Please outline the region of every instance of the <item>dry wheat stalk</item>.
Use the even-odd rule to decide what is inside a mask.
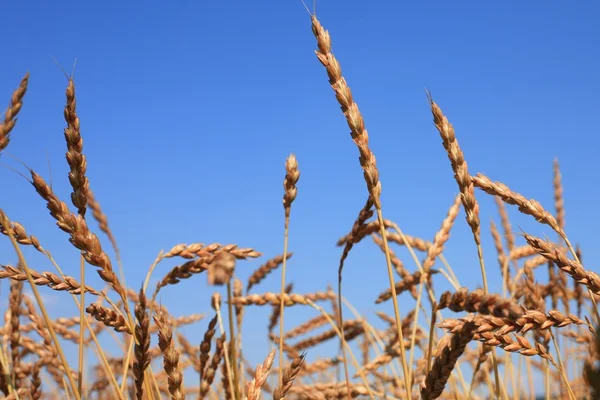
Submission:
[[[164,258],[169,258],[178,256],[183,258],[192,259],[181,265],[176,266],[163,277],[158,283],[152,297],[153,302],[161,288],[179,283],[183,279],[189,279],[193,274],[198,274],[210,268],[221,269],[210,265],[220,253],[227,253],[233,256],[237,259],[256,258],[263,254],[252,249],[246,248],[241,249],[236,245],[222,245],[217,243],[209,245],[205,245],[199,243],[190,245],[181,244],[175,246],[161,257]],[[228,265],[225,265],[225,272],[230,273]],[[226,264],[230,264],[232,259],[224,260]],[[214,269],[212,279],[218,278],[214,274]],[[219,282],[223,280],[219,276]],[[224,257],[223,254],[218,257]],[[220,260],[216,263],[220,264]]]
[[[39,273],[30,269],[30,272],[35,284],[39,286],[47,286],[56,291],[66,291],[72,294],[80,294],[81,290],[80,284],[72,276],[64,276],[64,279],[50,272],[43,272]],[[27,279],[25,272],[17,268],[7,265],[0,265],[0,279],[10,278],[10,279],[18,281],[26,281]],[[85,291],[94,295],[99,295],[99,292],[92,288],[86,285]]]
[[[456,331],[451,338],[441,349],[438,346],[438,353],[434,361],[431,369],[427,374],[421,386],[421,398],[425,400],[435,399],[441,396],[450,375],[459,358],[463,353],[467,344],[472,340],[473,336],[474,325],[466,323],[462,326],[460,330]],[[446,342],[441,340],[440,345]]]
[[[68,125],[64,130],[64,134],[67,145],[67,149],[66,158],[70,168],[68,177],[73,189],[71,197],[74,206],[78,209],[78,213],[83,216],[85,215],[89,188],[89,182],[86,175],[87,165],[86,156],[82,153],[83,147],[83,141],[80,131],[80,122],[76,110],[76,104],[75,87],[73,79],[70,79],[66,90],[66,97],[67,101],[64,110],[64,118]]]
[[[292,386],[296,377],[300,371],[303,365],[305,359],[305,355],[303,354],[294,359],[290,365],[285,371],[282,379],[282,383],[273,391],[273,400],[279,400],[284,399],[286,395]]]
[[[75,247],[82,251],[83,256],[88,263],[101,269],[97,272],[103,280],[111,285],[113,289],[123,300],[126,313],[129,314],[129,308],[126,298],[125,290],[112,268],[112,264],[109,258],[103,250],[98,237],[90,231],[84,218],[80,215],[75,215],[70,212],[66,204],[58,199],[52,190],[42,178],[30,169],[33,185],[42,198],[47,201],[47,206],[51,214],[56,219],[58,227],[71,236],[70,241]]]
[[[585,270],[580,263],[567,257],[555,246],[549,242],[524,233],[524,236],[530,246],[533,248],[542,256],[556,264],[560,269],[568,274],[577,282],[587,287],[596,295],[600,295],[600,276],[591,271]]]
[[[304,295],[296,294],[284,294],[283,298],[285,307],[287,307],[299,304],[307,305],[311,301],[321,301],[335,299],[335,293],[331,292],[316,292]],[[258,305],[260,306],[268,304],[273,305],[279,305],[282,297],[279,293],[273,293],[269,292],[261,295],[257,294],[253,294],[232,299],[232,304],[251,305]]]
[[[128,323],[125,318],[121,314],[114,311],[97,303],[92,303],[86,308],[86,312],[92,316],[93,318],[107,326],[112,327],[115,331],[120,332],[125,332],[131,335],[131,329]]]
[[[167,252],[163,254],[162,258],[183,257],[181,258],[192,259],[198,257],[202,258],[214,255],[220,252],[227,252],[234,256],[240,260],[248,258],[256,258],[261,256],[262,254],[250,248],[239,248],[238,245],[232,244],[224,245],[217,243],[206,245],[199,243],[187,244],[179,244],[174,246]]]
[[[226,339],[226,335],[224,334],[219,338],[217,338],[215,351],[211,360],[211,362],[206,369],[205,373],[201,382],[200,389],[200,399],[203,399],[208,393],[211,385],[214,379],[216,373],[223,357],[224,349],[224,344]]]
[[[0,125],[0,152],[6,148],[10,140],[10,133],[16,123],[18,114],[22,106],[22,101],[27,89],[29,77],[29,73],[27,73],[22,79],[18,88],[13,93],[9,105],[4,114],[4,121]]]
[[[498,196],[505,202],[512,205],[517,205],[520,212],[534,217],[537,221],[548,225],[563,237],[564,233],[553,216],[542,207],[540,203],[533,199],[527,199],[518,193],[511,190],[505,185],[499,182],[494,182],[484,175],[480,173],[472,177],[472,184],[490,195]]]
[[[493,332],[504,335],[510,333],[525,333],[531,330],[538,331],[546,330],[552,327],[558,327],[560,328],[571,325],[588,325],[587,322],[580,319],[573,315],[566,315],[556,310],[551,310],[547,314],[537,310],[526,310],[522,316],[516,319],[510,318],[504,318],[487,315],[477,315],[460,319],[458,321],[473,323],[476,327],[476,333]],[[452,329],[457,323],[455,319],[446,319],[438,325],[446,329]]]
[[[438,309],[441,310],[447,308],[455,312],[467,311],[468,312],[476,312],[487,315],[516,319],[523,315],[522,308],[511,300],[502,298],[498,295],[492,294],[486,294],[480,289],[470,292],[466,288],[462,288],[454,293],[448,292],[444,292],[440,297],[438,304]]]
[[[150,357],[149,353],[150,343],[149,325],[150,323],[145,294],[142,287],[139,294],[139,301],[135,306],[135,310],[136,324],[134,333],[136,340],[134,348],[135,360],[132,371],[135,379],[135,388],[136,398],[139,400],[143,400],[144,380],[145,372],[150,363]]]
[[[381,189],[381,185],[375,157],[369,147],[369,138],[362,115],[356,103],[354,102],[350,88],[342,75],[341,67],[338,61],[332,53],[331,41],[329,32],[324,29],[315,15],[311,15],[312,30],[317,42],[318,49],[316,53],[318,59],[325,68],[329,78],[329,82],[341,107],[351,132],[351,136],[359,151],[360,155],[360,163],[364,172],[364,176],[371,199],[377,209],[381,209],[380,199]]]
[[[461,194],[461,198],[466,214],[467,221],[473,233],[474,239],[477,245],[480,245],[480,230],[479,207],[475,197],[474,188],[463,153],[456,138],[454,128],[438,106],[429,95],[430,105],[434,120],[434,123],[441,136],[443,144],[454,172],[454,177],[457,183]]]
[[[199,367],[200,381],[204,380],[203,379],[204,373],[209,359],[209,355],[211,347],[212,338],[213,338],[216,332],[217,316],[215,315],[209,323],[202,342],[199,347],[200,353],[199,359],[200,361],[200,369]]]
[[[172,400],[181,400],[185,399],[185,395],[182,390],[183,382],[183,376],[179,364],[179,353],[175,348],[171,326],[166,313],[159,309],[154,317],[153,317],[158,329],[159,346],[164,355],[163,362],[164,369],[168,377],[168,389]]]
[[[545,347],[539,343],[535,343],[535,347],[531,345],[524,336],[514,335],[514,340],[510,334],[505,334],[501,331],[483,330],[481,333],[477,328],[473,334],[473,340],[481,341],[487,345],[499,347],[508,352],[515,352],[525,356],[532,356],[537,355],[545,359],[558,368],[553,358],[547,351]],[[457,332],[462,330],[467,325],[472,327],[477,326],[475,322],[476,318],[470,317],[457,320],[447,319],[441,325],[450,332]]]
[[[283,348],[284,313],[284,301],[286,278],[287,257],[289,233],[289,226],[291,206],[297,195],[297,185],[300,175],[296,158],[292,153],[285,162],[286,173],[283,184],[284,188],[283,204],[285,213],[284,234],[284,249],[282,262],[280,296],[280,318],[279,322],[280,326],[280,337],[279,348]],[[279,381],[281,385],[283,377],[283,352],[280,350],[279,363]]]
[[[42,248],[37,237],[32,235],[28,235],[24,227],[20,223],[12,221],[11,226],[12,231],[17,243],[24,245],[32,245],[37,250],[42,253],[46,254],[46,251]],[[8,232],[6,228],[5,228],[0,221],[0,232],[8,237]],[[6,217],[0,209],[0,216],[4,217],[0,219],[1,221]]]
[[[331,85],[351,132],[351,136],[359,151],[359,159],[370,198],[377,211],[377,216],[380,223],[380,235],[385,235],[383,227],[384,222],[381,204],[381,185],[375,157],[369,146],[369,137],[362,114],[353,98],[351,90],[342,74],[341,66],[332,52],[331,40],[329,32],[325,30],[315,15],[311,15],[312,30],[317,42],[316,56],[325,68]],[[384,237],[385,253],[389,284],[393,294],[393,302],[397,329],[401,338],[400,317],[400,312],[394,289],[394,281],[391,261],[385,236]],[[409,372],[404,353],[402,359],[402,367],[408,391]],[[344,363],[345,375],[349,394],[350,392],[347,363]],[[345,347],[342,336],[342,351],[345,356]]]
[[[261,364],[256,367],[256,371],[252,380],[246,384],[246,400],[259,400],[261,397],[261,389],[265,383],[269,375],[270,370],[271,370],[275,355],[275,348],[269,354],[262,364]]]

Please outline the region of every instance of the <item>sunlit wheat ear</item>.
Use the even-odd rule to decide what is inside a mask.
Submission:
[[[140,289],[139,297],[139,301],[135,306],[135,315],[136,321],[135,332],[136,342],[134,347],[135,361],[133,367],[133,372],[135,380],[135,388],[136,398],[139,400],[143,400],[145,371],[150,366],[150,356],[149,354],[150,342],[149,323],[150,325],[149,314],[147,308],[145,293]]]
[[[435,125],[440,134],[443,146],[446,151],[449,160],[461,195],[461,199],[466,215],[467,222],[471,229],[477,248],[483,286],[485,293],[488,289],[487,276],[485,267],[481,242],[479,209],[479,205],[476,199],[474,187],[463,152],[458,143],[453,126],[437,104],[433,100],[430,93],[426,93],[428,98]],[[499,397],[500,381],[495,352],[492,350],[492,359],[496,384],[496,397]]]
[[[491,195],[500,197],[506,204],[517,205],[520,212],[534,217],[537,221],[548,225],[563,237],[566,235],[560,227],[556,219],[549,212],[544,209],[540,203],[533,199],[527,199],[519,193],[513,191],[501,182],[495,182],[483,174],[479,173],[471,178],[474,186]]]
[[[73,205],[78,209],[78,213],[83,218],[86,213],[87,202],[89,187],[89,182],[86,175],[87,167],[87,161],[83,151],[83,140],[81,136],[80,125],[80,121],[76,111],[75,83],[70,78],[66,91],[66,105],[64,109],[64,116],[67,126],[64,130],[64,135],[67,145],[67,149],[66,158],[70,168],[68,176],[70,182],[73,190],[71,197]],[[79,374],[78,385],[79,395],[83,394],[84,343],[85,337],[85,326],[84,322],[85,314],[85,294],[86,290],[85,281],[85,263],[83,253],[80,260],[80,279],[82,283],[80,295],[80,326],[79,349]]]
[[[29,73],[28,72],[22,79],[18,88],[13,93],[9,105],[4,114],[4,121],[0,125],[0,152],[6,148],[10,140],[10,134],[16,123],[18,114],[22,107],[23,103],[22,101],[27,89],[29,77]]]
[[[120,332],[125,332],[131,334],[132,331],[126,319],[120,314],[111,309],[105,307],[99,304],[93,303],[86,308],[86,312],[95,319],[100,322],[107,326],[112,327],[115,331]]]
[[[474,328],[474,324],[464,324],[460,330],[453,334],[451,338],[444,347],[439,350],[431,369],[428,373],[422,385],[421,392],[421,398],[424,400],[430,400],[438,398],[442,393],[445,387],[447,381],[459,358],[463,353],[467,344],[472,340]]]
[[[291,206],[297,195],[297,183],[300,177],[300,173],[295,155],[291,154],[286,160],[285,166],[286,172],[283,184],[284,188],[283,204],[285,213],[284,240],[284,249],[282,261],[280,298],[280,313],[279,322],[280,326],[279,361],[279,381],[281,385],[283,377],[283,353],[281,350],[283,346],[284,312],[284,299],[286,279],[287,255]]]
[[[43,247],[41,245],[37,237],[28,234],[24,226],[17,222],[11,221],[13,234],[17,242],[22,245],[30,245],[34,247],[38,251],[43,254],[47,254]],[[8,236],[8,232],[7,228],[0,223],[0,233],[4,235]],[[0,219],[5,218],[6,217],[0,214]]]
[[[64,275],[62,278],[55,274],[50,272],[39,272],[32,270],[30,270],[31,275],[36,286],[46,286],[56,291],[66,291],[72,294],[79,294],[81,291],[81,285],[73,277]],[[7,265],[0,265],[0,279],[9,278],[12,280],[21,281],[27,281],[27,277],[23,270]],[[93,288],[86,285],[86,292],[97,296],[101,294]]]
[[[32,184],[38,193],[47,203],[47,207],[50,211],[50,213],[55,219],[59,228],[70,235],[70,242],[77,248],[81,250],[86,262],[99,268],[98,273],[103,280],[111,285],[124,302],[124,309],[129,316],[129,304],[128,306],[125,290],[113,270],[111,261],[104,251],[97,236],[90,231],[85,219],[78,215],[73,214],[69,211],[68,206],[57,197],[45,180],[31,170]]]
[[[273,400],[279,400],[284,399],[287,393],[293,384],[296,377],[300,371],[303,365],[305,359],[305,355],[303,354],[293,360],[289,367],[285,370],[281,384],[274,390],[273,395]]]
[[[317,42],[316,54],[318,59],[325,68],[331,85],[351,132],[351,136],[359,151],[359,159],[365,181],[372,201],[376,209],[380,227],[380,233],[384,240],[384,244],[389,284],[392,291],[397,331],[402,341],[403,335],[400,325],[401,318],[394,287],[394,278],[391,260],[388,249],[387,240],[383,226],[384,222],[381,206],[381,185],[375,157],[369,146],[369,136],[361,113],[353,97],[351,90],[342,74],[341,67],[338,61],[332,52],[331,38],[328,32],[323,28],[315,14],[311,18],[313,34]],[[410,397],[410,373],[403,347],[401,350],[402,354],[401,359],[407,397]],[[349,398],[351,393],[348,370],[346,366],[345,371],[347,388]]]
[[[168,377],[168,388],[172,400],[181,400],[185,399],[185,395],[182,389],[183,381],[183,376],[181,368],[179,364],[179,353],[175,348],[171,326],[166,313],[159,309],[157,313],[154,317],[154,321],[158,327],[158,332],[159,346],[163,354],[163,363],[164,369]]]
[[[76,104],[75,85],[73,80],[69,78],[69,82],[66,91],[66,105],[64,109],[64,116],[67,126],[64,130],[64,135],[67,145],[67,149],[66,158],[70,168],[68,176],[70,182],[73,190],[71,197],[72,203],[78,209],[78,214],[84,217],[86,213],[89,184],[86,174],[87,168],[87,161],[83,151],[83,140],[81,136],[80,121],[76,111]],[[83,286],[80,295],[80,332],[79,355],[79,373],[78,388],[81,396],[83,392],[83,377],[84,349],[83,345],[85,338],[85,326],[84,322],[85,312],[85,263],[82,253],[80,263],[80,278]]]
[[[210,363],[207,367],[201,382],[200,389],[200,394],[199,398],[204,399],[208,393],[213,382],[215,377],[216,372],[218,369],[224,354],[225,348],[226,339],[226,335],[224,333],[222,336],[216,339],[216,347]]]
[[[474,188],[463,153],[456,138],[454,128],[443,113],[439,106],[434,101],[428,92],[428,97],[435,125],[441,136],[443,145],[447,153],[452,168],[454,172],[454,176],[459,188],[461,194],[461,198],[466,214],[468,224],[471,228],[476,245],[480,245],[480,229],[479,206],[475,196]]]
[[[585,269],[583,267],[580,263],[567,257],[552,244],[546,241],[527,234],[523,234],[529,245],[533,248],[541,255],[554,263],[563,271],[573,278],[578,283],[587,287],[593,294],[600,296],[600,276],[593,272]]]
[[[275,348],[269,354],[262,364],[258,365],[255,372],[253,380],[247,383],[246,388],[246,392],[247,400],[259,400],[261,395],[261,389],[265,383],[269,375],[270,370],[271,370],[275,355]]]
[[[200,380],[202,383],[205,372],[206,366],[208,362],[212,339],[216,333],[217,315],[215,315],[211,320],[208,325],[206,332],[205,331],[203,340],[200,345],[200,368],[199,366],[200,374]]]
[[[89,184],[86,174],[87,168],[87,161],[83,151],[83,140],[81,136],[80,123],[76,110],[76,101],[74,80],[70,79],[66,91],[66,96],[67,102],[64,111],[64,116],[67,126],[64,130],[64,134],[67,145],[67,149],[66,158],[70,168],[69,176],[69,180],[73,189],[71,196],[72,202],[77,209],[79,214],[84,216],[86,212]]]

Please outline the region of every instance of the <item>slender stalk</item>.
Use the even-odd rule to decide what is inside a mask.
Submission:
[[[227,343],[225,341],[223,349],[228,378],[228,382],[230,386],[232,393],[234,388],[232,369],[231,365],[229,352]],[[214,301],[214,305],[217,316],[221,335],[225,335],[225,330],[222,317],[220,305],[220,301]]]
[[[390,289],[392,293],[392,297],[394,309],[397,333],[399,338],[401,362],[405,382],[406,398],[410,400],[411,396],[409,373],[404,346],[404,341],[399,308],[395,286],[393,269],[390,256],[386,232],[385,231],[384,221],[382,211],[380,207],[376,207],[380,229],[380,233],[383,240],[387,266]]]
[[[563,362],[562,361],[561,353],[554,335],[552,332],[552,329],[548,329],[550,334],[556,351],[557,356],[558,364],[557,368],[566,386],[570,399],[570,400],[574,400],[576,399],[568,380],[568,378],[566,375]]]
[[[284,325],[284,296],[285,284],[286,266],[288,246],[288,218],[286,218],[285,230],[284,235],[284,247],[282,267],[281,282],[280,318],[279,351],[279,385],[282,385],[283,373],[283,362],[284,364],[283,349]]]
[[[229,355],[231,359],[231,363],[233,375],[233,382],[239,382],[238,379],[239,372],[238,371],[237,355],[236,344],[236,339],[233,314],[232,298],[232,294],[231,279],[227,282],[227,293],[228,305],[229,321],[230,335],[231,351]],[[233,389],[234,400],[240,400],[239,385],[234,385],[232,389]]]
[[[431,366],[431,357],[433,349],[433,340],[437,311],[437,302],[434,301],[432,308],[432,316],[430,324],[429,338],[428,349],[426,356],[427,357],[426,361],[426,365],[425,376],[429,373]]]
[[[79,357],[78,386],[79,395],[83,396],[84,353],[85,325],[86,316],[85,313],[85,260],[81,252],[80,259],[80,269],[81,299],[79,307],[80,311],[80,323],[79,346]]]

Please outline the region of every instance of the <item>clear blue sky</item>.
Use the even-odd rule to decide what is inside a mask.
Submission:
[[[138,287],[158,252],[178,243],[205,242],[235,243],[264,252],[262,259],[238,263],[237,272],[244,281],[259,264],[283,251],[282,185],[285,159],[291,151],[297,155],[301,174],[291,220],[289,277],[300,294],[322,289],[335,282],[340,252],[335,240],[348,231],[367,195],[355,148],[324,71],[314,55],[315,44],[308,15],[299,1],[60,2],[10,2],[3,5],[4,58],[0,66],[0,100],[7,101],[26,70],[31,72],[30,87],[8,150],[47,178],[49,159],[55,192],[66,201],[69,195],[62,114],[66,81],[51,55],[69,72],[75,59],[78,106],[90,182],[108,217],[122,252],[129,286]],[[596,2],[474,2],[319,1],[316,13],[332,35],[333,48],[364,116],[382,179],[384,216],[397,222],[406,233],[432,240],[458,189],[428,107],[424,90],[428,88],[454,125],[472,173],[482,172],[552,209],[552,158],[559,157],[563,173],[569,237],[583,247],[586,264],[595,265],[600,259],[594,251],[598,219],[597,120],[600,60],[597,51],[600,37],[596,22],[599,8]],[[1,207],[40,239],[69,274],[78,276],[78,257],[29,184],[13,172],[0,167]],[[387,286],[384,257],[369,239],[350,255],[345,272],[345,295],[364,313],[391,309],[391,304],[374,306],[374,297]],[[464,285],[475,289],[481,282],[475,247],[461,212],[445,253]],[[176,315],[207,311],[211,291],[203,275],[163,290],[162,302]],[[269,310],[254,307],[246,314],[258,329],[245,325],[246,351],[252,361],[262,360],[268,349],[264,334]],[[500,291],[496,258],[488,228],[491,220],[499,222],[494,203],[480,192],[484,248],[493,290]],[[533,235],[556,237],[550,230],[510,209],[515,232],[519,226]],[[55,315],[73,315],[72,303],[67,295],[47,292]],[[314,314],[313,310],[291,309],[285,323],[289,327]],[[277,272],[255,291],[279,291]],[[35,270],[52,270],[51,264],[29,251]],[[8,242],[0,242],[3,263],[16,262]],[[205,323],[184,330],[200,342]],[[154,274],[158,279],[176,263],[162,263]],[[416,269],[405,249],[397,252],[411,270]],[[96,272],[87,274],[93,286],[102,288]],[[1,161],[23,171],[20,165],[5,155]],[[440,277],[436,282],[440,290],[448,287]]]

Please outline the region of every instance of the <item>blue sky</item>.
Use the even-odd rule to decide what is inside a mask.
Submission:
[[[285,158],[292,152],[297,156],[301,174],[291,219],[289,276],[300,294],[322,289],[335,282],[340,251],[334,243],[349,230],[367,195],[355,148],[324,71],[314,55],[315,44],[308,15],[298,0],[251,2],[12,2],[4,5],[5,62],[0,63],[0,94],[7,101],[26,70],[31,72],[29,91],[8,151],[48,178],[50,162],[55,192],[66,201],[69,196],[62,113],[66,80],[52,58],[70,72],[75,59],[78,106],[90,183],[104,209],[122,251],[128,285],[138,288],[157,252],[179,243],[234,243],[264,252],[262,259],[237,264],[237,272],[244,281],[259,264],[283,251],[283,184]],[[564,181],[568,236],[582,245],[587,266],[600,261],[594,250],[599,198],[597,168],[591,168],[600,145],[597,133],[599,36],[595,21],[599,6],[593,2],[397,2],[319,1],[317,15],[332,37],[334,52],[364,116],[380,171],[384,216],[397,222],[406,233],[432,240],[458,190],[425,99],[427,88],[452,122],[472,173],[482,172],[552,209],[552,159],[559,158]],[[1,207],[41,240],[69,275],[78,276],[78,257],[29,184],[13,172],[0,167]],[[374,297],[388,285],[383,254],[368,239],[350,255],[344,274],[345,296],[364,313],[391,309],[391,305],[374,306]],[[463,285],[475,289],[481,282],[475,247],[461,212],[445,253]],[[162,300],[175,315],[206,311],[212,290],[202,275],[176,286],[163,289]],[[493,291],[500,291],[496,258],[488,228],[491,220],[499,222],[494,202],[479,191],[484,249]],[[245,326],[245,346],[251,361],[261,360],[269,349],[264,334],[269,310],[254,307],[247,314],[258,327]],[[556,237],[549,229],[509,208],[514,227],[538,236]],[[47,293],[60,299],[52,304],[55,316],[72,314],[71,300],[61,293]],[[285,321],[289,327],[314,314],[312,310],[292,309]],[[279,275],[274,273],[257,291],[279,291]],[[0,242],[3,263],[16,262],[7,240]],[[51,264],[29,251],[36,270],[52,270]],[[183,330],[200,341],[204,325]],[[154,278],[165,274],[175,261],[159,265]],[[416,268],[403,248],[397,252],[411,270]],[[1,161],[23,171],[23,167],[5,155]],[[102,287],[95,273],[87,274],[92,285]],[[438,289],[448,288],[440,277]]]

